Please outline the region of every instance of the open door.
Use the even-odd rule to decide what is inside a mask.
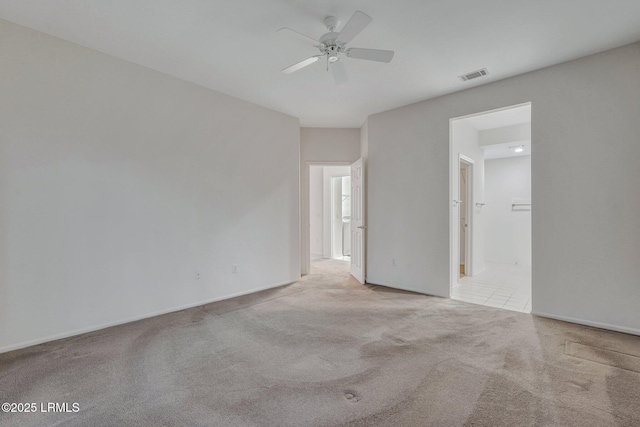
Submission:
[[[350,273],[361,283],[365,283],[365,232],[366,228],[364,214],[364,196],[365,192],[364,183],[364,160],[361,158],[351,165],[351,219],[350,223],[351,239],[351,260]]]
[[[473,199],[473,172],[474,162],[471,158],[459,153],[457,165],[454,166],[457,173],[457,188],[450,188],[454,197],[453,202],[451,229],[452,243],[451,262],[451,287],[457,286],[461,277],[466,276],[471,276],[473,273],[473,260],[472,253],[473,241],[472,237],[473,221],[473,212],[471,208]]]

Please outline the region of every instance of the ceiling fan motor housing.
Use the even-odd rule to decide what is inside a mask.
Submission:
[[[333,45],[334,47],[336,44],[336,40],[339,34],[340,33],[333,32],[329,32],[320,37],[319,42],[324,45],[329,46]]]
[[[335,43],[339,33],[334,32],[330,32],[323,35],[319,40],[320,44],[318,47],[321,53],[329,56],[329,61],[334,62],[338,60],[338,54],[345,52],[343,44]]]

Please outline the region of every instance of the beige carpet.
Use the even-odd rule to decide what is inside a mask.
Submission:
[[[341,262],[327,261],[314,264],[315,273],[292,285],[0,355],[0,402],[78,402],[80,411],[75,413],[0,414],[0,425],[7,426],[365,426],[640,426],[640,338],[536,317],[530,315],[371,286],[363,286],[350,279]]]

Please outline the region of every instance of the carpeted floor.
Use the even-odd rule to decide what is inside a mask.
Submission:
[[[0,355],[0,402],[78,402],[79,412],[0,413],[1,426],[425,426],[640,426],[640,337],[600,330],[467,303],[360,284],[350,279],[339,261],[326,261],[314,264],[315,273],[292,285],[87,334]]]

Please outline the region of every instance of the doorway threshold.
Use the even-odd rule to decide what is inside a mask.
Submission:
[[[486,262],[486,269],[481,273],[475,276],[465,276],[460,278],[459,284],[452,288],[451,299],[487,306],[525,313],[531,313],[531,266],[502,263]]]

